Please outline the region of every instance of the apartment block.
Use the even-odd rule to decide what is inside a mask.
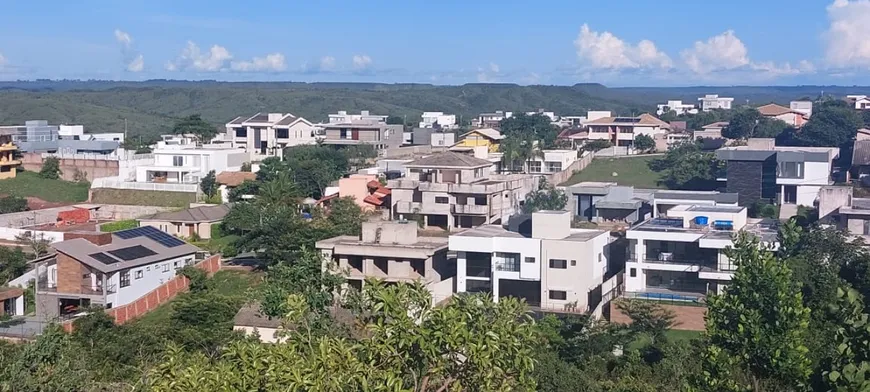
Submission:
[[[441,283],[455,275],[455,266],[447,263],[448,239],[443,237],[423,237],[417,235],[416,222],[364,222],[360,236],[340,236],[318,241],[316,246],[330,267],[338,271],[346,274],[348,286],[361,289],[366,278],[375,278],[388,282],[405,282],[420,281],[426,285],[441,299],[451,296],[453,291],[453,282]]]
[[[485,224],[504,222],[519,210],[521,203],[527,194],[536,187],[539,178],[529,175],[500,175],[492,174],[493,162],[453,151],[448,151],[415,160],[405,164],[405,177],[388,181],[387,187],[392,190],[392,209],[394,218],[402,220],[421,217],[425,226],[437,226],[449,229],[474,227]]]
[[[456,292],[483,292],[491,294],[495,301],[510,296],[525,299],[530,305],[541,309],[584,312],[596,304],[600,296],[600,286],[607,272],[609,254],[610,234],[602,230],[571,229],[571,212],[563,211],[540,211],[528,216],[515,218],[507,228],[499,225],[486,225],[449,236],[449,247],[451,252],[456,252]]]
[[[280,156],[285,148],[305,144],[315,144],[317,140],[317,128],[310,122],[304,118],[288,113],[258,113],[251,117],[238,117],[226,124],[226,132],[224,136],[224,142],[229,142],[233,148],[242,148],[249,154],[249,160],[258,161],[271,156]]]
[[[67,316],[89,306],[117,307],[131,303],[174,277],[177,270],[185,266],[194,264],[195,255],[200,249],[152,227],[143,227],[112,233],[90,232],[65,232],[65,240],[51,244],[56,256],[36,265],[37,282],[36,286],[38,314],[48,319]]]
[[[663,216],[651,218],[629,229],[625,234],[629,242],[629,255],[626,264],[625,291],[632,293],[634,297],[657,299],[665,296],[692,301],[704,296],[708,292],[721,292],[731,279],[736,268],[723,251],[727,247],[733,245],[732,236],[741,231],[749,232],[759,237],[763,243],[775,244],[777,237],[777,222],[772,220],[749,219],[745,207],[735,206],[688,205],[684,204],[670,207]]]

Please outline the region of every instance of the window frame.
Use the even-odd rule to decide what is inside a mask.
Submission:
[[[567,291],[563,290],[549,290],[548,293],[548,297],[550,300],[554,300],[567,301]],[[563,297],[561,298],[554,298],[554,294],[558,294],[556,293],[560,293],[562,294],[557,297]]]
[[[144,278],[144,271],[140,269],[141,270],[138,270],[134,271],[134,279],[137,280]]]
[[[131,281],[130,274],[130,270],[124,270],[120,272],[119,273],[119,286],[122,288],[130,286]]]
[[[549,268],[552,269],[567,269],[568,265],[568,260],[566,259],[549,259]]]
[[[434,199],[436,204],[449,204],[449,197],[445,196],[435,196]],[[443,200],[444,201],[439,201],[439,200]]]

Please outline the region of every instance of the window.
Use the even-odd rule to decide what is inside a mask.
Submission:
[[[170,268],[170,266],[167,262],[166,264],[163,264],[163,271],[164,273],[169,272]]]
[[[555,269],[566,269],[567,267],[567,260],[561,259],[550,259],[549,262],[549,267]]]
[[[870,235],[870,220],[863,220],[863,235]]]
[[[803,178],[804,174],[804,162],[778,162],[777,175],[780,178]]]
[[[135,279],[142,279],[144,274],[142,270],[138,270],[134,272]]]
[[[173,156],[173,166],[178,167],[183,166],[183,156]]]
[[[541,162],[537,161],[533,161],[529,162],[529,172],[534,173],[540,173],[541,171]]]
[[[551,290],[549,292],[549,299],[554,300],[567,300],[567,291]]]
[[[121,272],[119,277],[120,279],[120,287],[128,287],[130,284],[130,274],[129,270],[126,270]]]
[[[575,266],[576,266],[576,260],[571,260],[570,263],[572,267]]]
[[[560,162],[546,162],[547,171],[550,172],[560,172],[562,169],[562,163]]]
[[[173,264],[173,266],[175,270],[179,269],[179,262],[177,261],[176,260]]]
[[[146,269],[146,271],[150,271],[150,266],[147,266]]]
[[[630,277],[637,277],[637,272],[636,268],[631,268],[630,271]]]
[[[236,137],[247,137],[247,129],[245,128],[238,128],[235,133]]]
[[[340,139],[350,139],[351,135],[351,132],[346,128],[341,128],[340,131]]]
[[[289,129],[277,129],[276,132],[276,137],[279,138],[285,138],[283,139],[289,138]]]
[[[449,202],[449,201],[448,197],[435,197],[435,203],[438,204],[448,204]]]
[[[533,257],[525,257],[524,262],[527,263],[535,263],[536,259]]]

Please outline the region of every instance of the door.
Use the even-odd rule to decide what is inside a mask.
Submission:
[[[797,193],[797,189],[796,185],[783,185],[783,204],[796,204]]]
[[[268,146],[268,142],[266,141],[261,141],[260,144],[260,154],[262,155],[266,155],[266,153]]]
[[[359,140],[359,130],[357,129],[353,129],[352,132],[352,140]]]

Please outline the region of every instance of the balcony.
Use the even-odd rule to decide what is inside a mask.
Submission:
[[[59,292],[62,294],[66,294],[73,295],[78,294],[90,296],[101,296],[107,294],[112,294],[117,292],[116,286],[113,284],[107,286],[105,290],[101,286],[83,285],[80,286],[80,291],[76,293],[68,292]],[[45,279],[38,281],[39,292],[46,293],[58,293],[57,285],[54,283],[49,284]]]
[[[488,205],[465,205],[454,204],[452,207],[452,212],[455,214],[480,215],[488,215],[490,210]]]
[[[389,180],[387,183],[387,187],[391,189],[416,189],[420,185],[420,181],[411,179],[396,179],[394,180]]]
[[[425,192],[431,191],[432,192],[449,192],[449,185],[455,185],[453,184],[442,183],[424,182],[419,182],[418,189]]]

